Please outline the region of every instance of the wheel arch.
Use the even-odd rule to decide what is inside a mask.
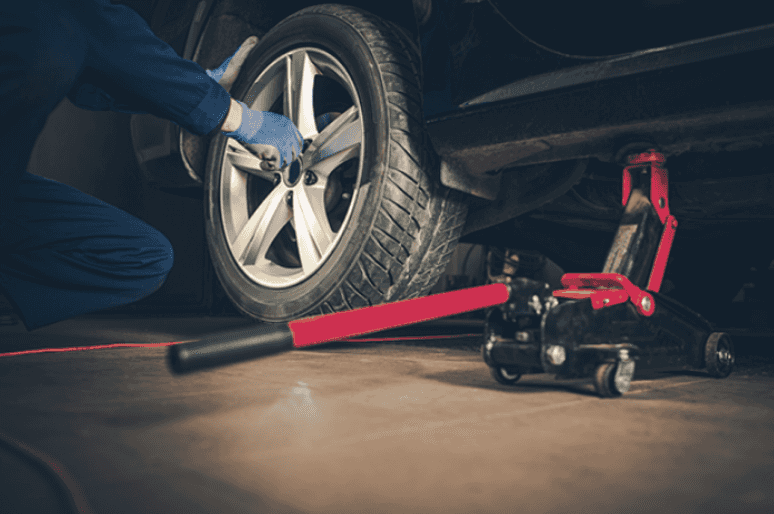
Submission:
[[[395,24],[404,29],[418,43],[418,33],[417,16],[424,17],[424,13],[428,12],[430,0],[396,0],[389,2],[374,2],[370,0],[311,1],[307,0],[292,0],[281,2],[246,0],[200,0],[202,4],[212,4],[211,8],[204,10],[209,12],[208,19],[226,15],[241,17],[252,29],[257,31],[259,38],[285,18],[307,7],[324,4],[337,4],[360,8]],[[212,39],[204,39],[205,44],[216,44]],[[202,37],[209,37],[206,33]]]

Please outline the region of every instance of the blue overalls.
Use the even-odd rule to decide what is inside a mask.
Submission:
[[[108,0],[1,0],[0,5],[0,286],[26,327],[31,330],[78,315],[132,303],[160,289],[173,265],[173,249],[165,236],[136,217],[62,183],[33,175],[25,171],[35,142],[51,112],[66,95],[78,108],[148,113],[173,121],[193,134],[204,135],[216,131],[227,113],[231,96],[196,63],[180,58],[170,46],[156,37],[138,13],[125,6],[111,4]]]

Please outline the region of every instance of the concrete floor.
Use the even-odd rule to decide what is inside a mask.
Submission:
[[[0,432],[53,459],[74,482],[93,513],[407,513],[564,512],[753,513],[774,511],[774,377],[744,366],[727,380],[714,380],[701,373],[675,372],[640,375],[626,397],[610,400],[598,400],[588,382],[558,382],[544,374],[525,377],[514,387],[498,386],[475,350],[476,340],[462,338],[431,347],[401,344],[339,343],[183,376],[172,376],[165,365],[166,348],[115,349],[0,358]],[[208,332],[247,324],[240,318],[111,319],[82,317],[28,333],[19,325],[0,327],[0,350],[122,342],[158,342],[195,339]],[[0,497],[11,498],[33,484],[6,458]]]

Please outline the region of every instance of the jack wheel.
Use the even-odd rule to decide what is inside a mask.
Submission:
[[[733,343],[727,333],[720,332],[716,332],[709,335],[705,347],[705,363],[707,371],[710,375],[716,378],[725,378],[732,372],[735,360],[735,355]]]
[[[496,366],[494,367],[490,367],[490,372],[493,378],[499,383],[505,385],[513,385],[521,378],[522,374],[518,372],[515,368],[509,367]]]
[[[598,366],[595,373],[594,382],[596,392],[600,397],[605,398],[618,397],[629,390],[634,371],[634,361],[629,361],[625,362],[605,363]]]

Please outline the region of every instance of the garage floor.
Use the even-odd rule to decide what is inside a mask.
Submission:
[[[0,431],[5,439],[21,442],[65,476],[88,513],[363,513],[606,512],[753,513],[774,512],[774,381],[770,360],[743,359],[739,371],[723,381],[699,373],[663,372],[640,376],[627,396],[609,401],[594,397],[590,382],[557,382],[544,374],[526,377],[514,387],[500,386],[491,379],[471,337],[453,337],[421,343],[338,343],[184,376],[172,376],[165,366],[166,348],[127,348],[0,357]],[[250,324],[242,318],[114,319],[98,316],[77,318],[29,333],[20,325],[0,327],[0,351],[122,342],[154,343],[195,339],[208,332]],[[56,512],[57,501],[44,471],[0,445],[0,512]],[[460,334],[475,332],[476,327],[439,323],[429,329]],[[413,334],[428,334],[415,326]]]

